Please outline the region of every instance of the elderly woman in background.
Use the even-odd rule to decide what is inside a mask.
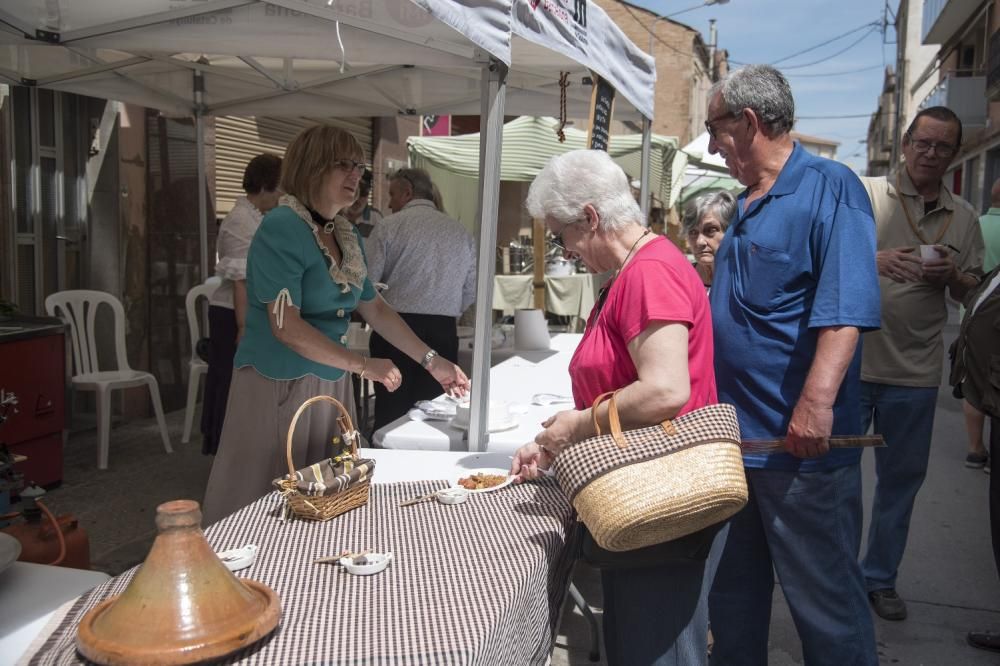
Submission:
[[[729,191],[720,190],[698,196],[686,206],[682,220],[682,226],[690,250],[694,256],[696,269],[706,289],[711,286],[714,269],[715,254],[736,211],[736,199]]]
[[[307,399],[323,393],[338,399],[353,416],[354,404],[348,372],[379,383],[391,391],[400,386],[401,373],[391,361],[381,358],[367,358],[346,349],[346,336],[351,313],[356,309],[377,333],[420,364],[448,391],[463,395],[469,384],[464,373],[417,338],[403,320],[376,293],[369,279],[359,231],[339,213],[354,202],[364,162],[362,145],[347,131],[319,124],[300,132],[287,149],[281,177],[282,196],[278,206],[265,216],[253,240],[247,259],[247,302],[246,331],[238,347],[222,439],[210,476],[204,504],[204,523],[210,524],[269,492],[272,480],[289,472],[285,463],[285,437],[295,410]],[[337,433],[335,409],[319,405],[304,412],[295,429],[292,458],[297,469],[331,456],[330,436]]]
[[[526,204],[532,217],[543,221],[568,256],[578,257],[595,273],[615,271],[588,318],[585,332],[569,366],[576,409],[557,413],[542,424],[544,431],[517,452],[511,469],[520,481],[534,479],[567,446],[595,436],[591,405],[599,394],[620,389],[617,400],[623,430],[649,426],[716,402],[711,317],[705,290],[688,260],[667,238],[653,234],[642,226],[642,215],[623,172],[603,151],[577,150],[553,158],[531,184]],[[705,559],[714,531],[699,556],[601,570],[604,595],[604,633],[609,664],[705,664],[707,642],[707,592],[710,586]],[[607,403],[599,406],[598,420],[607,424]]]
[[[282,161],[279,156],[264,153],[255,157],[245,167],[242,184],[246,194],[237,198],[232,209],[223,220],[218,230],[216,274],[223,281],[209,299],[209,352],[201,422],[202,450],[205,455],[214,455],[217,451],[222,430],[237,344],[245,329],[246,311],[246,258],[250,244],[263,216],[277,205],[280,192],[278,185]]]

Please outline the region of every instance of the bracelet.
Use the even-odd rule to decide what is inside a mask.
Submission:
[[[361,371],[357,373],[360,378],[364,379],[364,377],[366,369],[368,357],[364,356],[361,356],[363,363]]]
[[[424,369],[428,369],[430,364],[435,357],[438,356],[438,352],[432,349],[430,349],[423,357],[420,363]]]

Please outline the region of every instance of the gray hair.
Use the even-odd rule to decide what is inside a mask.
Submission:
[[[615,231],[623,228],[629,223],[643,224],[643,217],[640,209],[632,194],[626,174],[611,158],[606,152],[597,150],[574,150],[552,158],[535,178],[530,187],[525,204],[532,218],[544,220],[549,218],[564,225],[582,218],[584,206],[591,204],[597,211],[600,218],[600,227],[606,231]]]
[[[396,171],[391,175],[390,180],[403,180],[410,184],[415,199],[423,199],[434,201],[435,187],[428,172],[423,169],[415,168],[403,168]]]
[[[682,219],[682,230],[687,235],[700,224],[704,216],[713,213],[720,223],[723,232],[726,231],[736,212],[736,199],[731,192],[724,190],[719,190],[699,195],[686,205]]]
[[[795,117],[794,101],[789,83],[783,74],[771,65],[749,65],[730,73],[712,86],[709,95],[709,100],[718,93],[729,112],[735,114],[747,108],[752,109],[767,129],[770,136],[779,136],[792,130]]]

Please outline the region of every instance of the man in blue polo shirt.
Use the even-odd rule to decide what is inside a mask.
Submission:
[[[720,401],[736,405],[743,438],[785,438],[787,453],[744,456],[750,495],[748,505],[732,519],[709,600],[714,639],[712,664],[766,664],[774,574],[778,575],[801,641],[805,663],[812,665],[877,665],[873,626],[858,560],[862,522],[860,450],[829,449],[829,436],[859,434],[859,333],[879,327],[880,303],[876,273],[874,224],[869,200],[858,178],[844,165],[809,154],[789,136],[794,118],[794,103],[787,80],[772,66],[756,65],[733,72],[711,89],[708,112],[709,151],[721,154],[732,174],[747,188],[738,200],[738,210],[716,255],[716,271],[710,296],[713,315],[716,374]]]

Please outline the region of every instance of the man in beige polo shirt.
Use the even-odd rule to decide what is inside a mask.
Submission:
[[[905,547],[914,500],[926,474],[943,353],[942,330],[948,319],[945,293],[959,302],[981,277],[984,248],[976,211],[967,202],[951,194],[941,180],[961,144],[962,127],[959,118],[947,107],[932,107],[919,112],[901,140],[905,163],[887,177],[862,179],[871,199],[877,231],[877,260],[882,308],[882,328],[863,335],[861,409],[863,430],[874,424],[874,432],[884,435],[886,447],[875,450],[877,479],[866,551],[862,561],[870,602],[878,615],[887,620],[904,620],[908,611],[894,587]]]

